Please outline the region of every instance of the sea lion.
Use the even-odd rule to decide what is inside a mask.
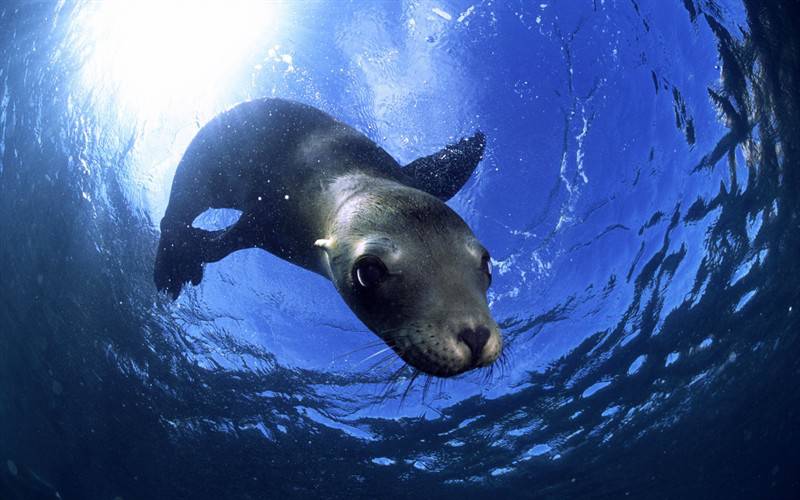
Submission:
[[[444,378],[495,362],[502,349],[501,333],[488,308],[486,293],[491,281],[491,262],[487,251],[460,217],[444,203],[462,188],[482,157],[486,140],[481,132],[403,167],[365,135],[311,106],[280,99],[261,99],[242,103],[210,120],[192,140],[177,168],[166,213],[162,220],[154,274],[156,287],[176,299],[185,283],[199,284],[205,263],[215,262],[240,249],[257,247],[330,279],[353,312],[407,363],[423,372]],[[243,212],[237,222],[225,230],[207,231],[192,226],[196,217],[210,208],[233,208]]]

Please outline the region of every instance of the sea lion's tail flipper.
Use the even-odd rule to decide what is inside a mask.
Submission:
[[[158,290],[167,292],[173,300],[177,299],[184,284],[190,282],[194,285],[199,284],[203,276],[203,243],[205,230],[190,227],[186,230],[177,231],[173,230],[166,230],[162,228],[162,232],[155,261],[154,280]]]
[[[485,146],[485,135],[478,130],[472,137],[462,139],[457,143],[449,145],[435,154],[420,158],[409,164],[404,168],[404,172],[414,180],[416,187],[446,201],[456,194],[464,185],[482,158]]]

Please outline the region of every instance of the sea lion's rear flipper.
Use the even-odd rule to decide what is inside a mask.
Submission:
[[[479,131],[470,137],[462,139],[457,143],[449,145],[435,154],[420,158],[409,164],[402,170],[415,181],[415,187],[446,201],[456,194],[464,185],[482,158],[485,145],[485,135]]]

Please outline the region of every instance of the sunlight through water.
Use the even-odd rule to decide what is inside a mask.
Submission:
[[[171,107],[186,108],[198,102],[217,97],[231,86],[243,62],[242,55],[252,53],[252,46],[261,39],[275,35],[279,28],[282,10],[281,4],[274,2],[243,1],[219,2],[152,1],[136,2],[120,1],[88,2],[77,17],[78,31],[86,37],[88,49],[81,77],[87,86],[115,94],[119,105],[145,118],[152,117]]]

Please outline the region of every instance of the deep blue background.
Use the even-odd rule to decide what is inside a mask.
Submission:
[[[264,3],[221,7],[218,27],[197,33],[193,7],[141,5],[125,15],[106,17],[116,4],[28,2],[0,9],[0,497],[18,498],[199,498],[480,496],[650,498],[794,498],[798,490],[798,228],[798,47],[795,2],[651,1],[441,2],[314,2],[279,5],[266,23]],[[198,128],[220,111],[249,98],[275,95],[315,105],[364,132],[405,163],[479,129],[488,135],[487,156],[465,188],[450,202],[492,252],[496,273],[488,299],[506,339],[507,362],[490,376],[476,371],[451,380],[385,383],[402,361],[376,356],[375,337],[350,313],[328,281],[258,250],[242,251],[206,268],[205,280],[173,303],[156,293],[151,280],[158,226],[178,159]],[[223,224],[232,214],[210,213],[202,224]],[[214,50],[245,34],[248,42],[235,49]]]

